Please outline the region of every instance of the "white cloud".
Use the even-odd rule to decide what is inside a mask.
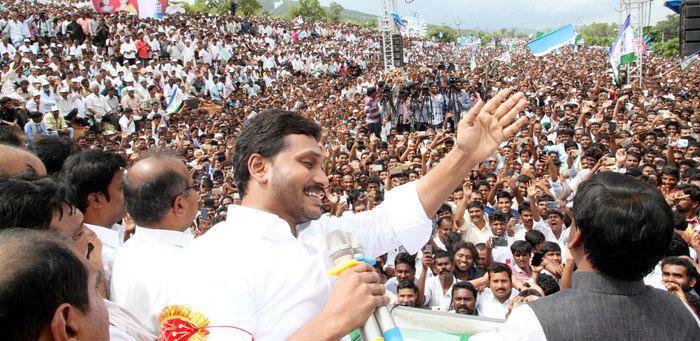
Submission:
[[[487,1],[481,0],[414,0],[411,4],[406,4],[405,0],[397,0],[399,12],[405,15],[414,11],[422,15],[430,23],[437,24],[444,23],[454,26],[457,19],[462,20],[461,28],[469,28],[494,29],[516,27],[535,29],[554,28],[568,23],[579,24],[585,24],[593,22],[618,22],[620,17],[616,10],[619,0],[494,0]],[[377,15],[380,10],[380,0],[319,0],[322,4],[327,5],[332,1],[338,2],[346,8]],[[652,22],[656,22],[672,12],[663,6],[663,0],[652,0]]]

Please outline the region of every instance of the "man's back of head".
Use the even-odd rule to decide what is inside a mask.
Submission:
[[[25,143],[26,137],[22,129],[17,126],[13,126],[2,124],[0,124],[0,144],[15,146],[20,147],[24,147]]]
[[[46,175],[46,168],[40,159],[35,155],[25,149],[9,145],[0,144],[0,179],[12,177],[33,178]]]
[[[29,150],[36,154],[46,167],[47,174],[57,174],[61,169],[66,159],[71,155],[78,152],[81,149],[72,140],[66,137],[46,136],[34,140],[28,147]]]
[[[0,230],[0,328],[3,334],[2,338],[8,340],[72,339],[95,340],[107,340],[109,327],[107,310],[95,287],[98,279],[98,273],[90,270],[88,264],[73,248],[69,241],[52,232],[23,229]]]
[[[661,193],[654,186],[624,174],[607,172],[594,175],[580,186],[574,200],[573,208],[576,227],[581,234],[582,249],[586,259],[596,271],[618,280],[640,280],[654,268],[668,248],[673,234],[673,221],[671,209]]]
[[[127,211],[138,225],[144,227],[183,231],[191,225],[197,212],[198,204],[198,196],[186,167],[177,155],[161,151],[156,151],[149,154],[130,167],[124,180],[124,195]]]

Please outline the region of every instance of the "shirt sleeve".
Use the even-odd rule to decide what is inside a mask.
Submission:
[[[478,334],[471,337],[470,341],[500,340],[507,341],[513,340],[530,341],[538,341],[547,339],[541,325],[534,312],[528,305],[523,305],[513,310],[506,322],[499,332],[487,332]]]
[[[415,181],[396,188],[387,193],[384,201],[372,210],[340,217],[323,217],[311,224],[321,224],[325,233],[337,229],[350,231],[357,237],[364,248],[365,255],[369,257],[379,256],[403,245],[407,252],[411,254],[417,253],[428,241],[432,232],[432,220],[428,218],[419,199]]]

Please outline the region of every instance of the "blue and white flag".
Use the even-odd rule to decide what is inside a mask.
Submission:
[[[166,109],[167,114],[171,114],[176,113],[182,106],[184,102],[188,97],[187,95],[180,90],[177,85],[173,90],[172,94],[169,99]]]
[[[563,46],[570,44],[575,41],[577,34],[572,24],[569,24],[549,33],[543,35],[533,40],[526,45],[533,55],[538,57],[543,56]]]

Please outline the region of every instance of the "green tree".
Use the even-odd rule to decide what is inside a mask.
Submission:
[[[587,45],[598,46],[607,46],[612,45],[618,33],[619,28],[617,25],[608,23],[592,23],[592,24],[583,26],[578,30]]]
[[[652,48],[655,53],[664,57],[671,58],[675,58],[679,56],[679,37],[673,37],[675,38],[668,39],[662,42],[657,43],[652,45]]]
[[[458,35],[457,31],[444,24],[440,26],[430,26],[428,29],[428,37],[437,39],[438,41],[449,42],[453,42],[457,40]]]
[[[326,16],[326,12],[324,8],[320,5],[319,0],[299,0],[297,4],[291,7],[285,15],[285,17],[290,18],[294,18],[300,16],[306,20],[323,20]]]
[[[259,11],[262,7],[258,0],[240,0],[238,4],[238,7],[242,13],[246,16],[249,16],[255,14]]]
[[[336,2],[331,2],[329,7],[328,16],[330,20],[336,22],[340,21],[341,15],[342,12],[344,8],[343,9],[342,5]]]

